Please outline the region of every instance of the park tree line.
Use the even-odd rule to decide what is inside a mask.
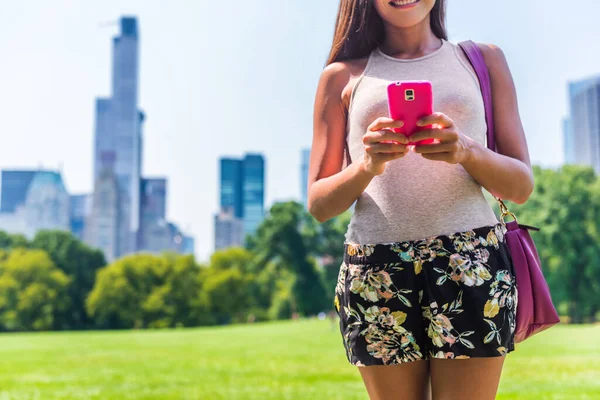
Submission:
[[[187,327],[285,319],[294,315],[309,316],[333,310],[333,294],[342,257],[344,235],[351,215],[347,213],[321,224],[311,217],[300,203],[293,202],[275,203],[254,235],[247,238],[246,246],[215,252],[207,263],[198,263],[193,256],[167,253],[161,255],[137,254],[124,257],[108,265],[100,251],[89,247],[67,232],[42,230],[30,241],[23,236],[0,233],[0,331],[103,329],[134,329]],[[540,227],[542,231],[533,233],[552,294],[560,313],[574,323],[593,322],[600,311],[600,180],[591,168],[566,166],[557,170],[535,167],[536,188],[526,205],[508,204],[522,223]]]

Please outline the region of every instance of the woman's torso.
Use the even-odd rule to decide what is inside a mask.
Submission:
[[[387,243],[418,239],[457,232],[497,223],[497,219],[483,194],[481,186],[469,175],[461,165],[428,160],[410,151],[405,157],[388,163],[383,174],[375,177],[358,199],[346,235],[346,242],[364,244]],[[352,161],[363,158],[364,146],[361,140],[368,127],[376,118],[388,116],[386,89],[389,82],[406,80],[427,80],[432,83],[434,99],[434,110],[446,114],[454,121],[460,132],[481,144],[485,145],[486,129],[484,106],[476,76],[464,55],[456,45],[443,41],[442,47],[430,54],[416,59],[402,60],[387,56],[378,49],[371,54],[362,76],[356,81],[350,101],[347,124],[347,140]]]

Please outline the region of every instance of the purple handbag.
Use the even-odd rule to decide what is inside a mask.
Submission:
[[[505,236],[514,266],[518,291],[515,342],[521,342],[533,335],[553,326],[559,322],[559,317],[552,301],[549,288],[542,272],[540,260],[534,243],[528,230],[540,230],[533,227],[519,224],[514,214],[510,212],[502,200],[494,196],[499,204],[501,212],[501,221],[507,228]],[[491,150],[496,152],[492,99],[490,75],[481,51],[477,45],[471,41],[458,43],[469,59],[478,77],[484,101],[487,129],[487,146]],[[513,221],[506,223],[505,217],[511,217]]]

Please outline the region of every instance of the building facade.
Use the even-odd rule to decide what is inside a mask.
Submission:
[[[264,200],[265,186],[265,161],[263,156],[258,154],[247,154],[243,161],[243,220],[244,236],[254,234],[256,230],[264,218],[264,210],[265,204]]]
[[[69,231],[70,227],[70,197],[65,187],[60,173],[52,171],[38,171],[35,175],[29,187],[25,203],[27,231],[26,236],[32,239],[39,230],[60,230]]]
[[[569,100],[570,114],[568,119],[564,126],[565,144],[565,162],[570,163],[591,166],[600,174],[600,76],[595,77],[575,82],[569,83]]]
[[[127,254],[136,251],[140,221],[140,197],[142,134],[143,113],[138,109],[139,45],[139,36],[137,20],[131,17],[123,17],[120,21],[120,35],[113,38],[112,57],[112,96],[108,98],[98,98],[96,102],[94,182],[105,176],[106,154],[112,154],[111,164],[117,183],[119,192],[118,199],[119,227],[116,232],[118,237],[110,242],[118,242],[117,256]],[[93,246],[101,247],[99,243],[89,243]],[[90,235],[97,238],[103,235]]]
[[[311,149],[302,149],[301,154],[300,184],[301,196],[301,200],[305,207],[309,206],[308,205],[308,176],[310,160],[310,155]]]
[[[33,170],[3,170],[1,177],[0,212],[7,213],[11,213],[15,212],[18,206],[24,204],[29,186],[37,171]]]
[[[11,202],[13,212],[0,212],[0,230],[15,234],[22,234],[30,239],[34,238],[37,232],[41,230],[70,230],[70,198],[60,173],[55,171],[41,170],[35,172],[28,184],[24,198],[21,191],[22,186],[16,185],[7,185],[7,191],[11,188],[15,189],[15,193],[7,193],[7,197]],[[20,175],[16,173],[13,178]]]
[[[70,232],[80,240],[85,240],[85,234],[86,222],[89,218],[91,212],[92,198],[89,194],[82,194],[78,195],[74,195],[70,196]]]
[[[122,254],[119,239],[119,229],[123,226],[120,223],[120,207],[119,197],[121,192],[119,186],[117,177],[112,168],[104,168],[95,183],[94,190],[91,202],[91,211],[86,226],[85,235],[86,241],[103,252],[107,261],[112,261],[118,258]]]
[[[169,232],[167,227],[166,216],[167,182],[166,178],[143,178],[141,184],[141,195],[140,193],[141,205],[140,228],[139,232],[138,249],[142,251],[153,252],[159,252],[167,249],[170,245]]]
[[[264,217],[265,173],[265,160],[261,154],[247,154],[243,159],[225,158],[220,159],[220,210],[214,217],[214,242],[216,250],[234,246],[242,246],[246,236],[254,234]]]
[[[243,221],[235,216],[231,210],[224,210],[215,215],[214,219],[215,239],[215,251],[232,247],[242,246],[244,243],[244,236]]]
[[[242,219],[244,215],[243,200],[243,178],[244,164],[242,159],[222,158],[220,161],[220,204],[221,210],[231,211],[236,218]]]

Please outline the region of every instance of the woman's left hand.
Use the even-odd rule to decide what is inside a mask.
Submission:
[[[416,123],[420,126],[433,125],[433,128],[417,132],[410,136],[411,142],[417,142],[426,139],[436,139],[436,143],[430,144],[415,145],[414,151],[421,154],[425,158],[430,160],[443,161],[453,164],[457,164],[465,162],[470,157],[473,143],[472,139],[460,133],[453,121],[447,115],[438,112],[423,118]]]

